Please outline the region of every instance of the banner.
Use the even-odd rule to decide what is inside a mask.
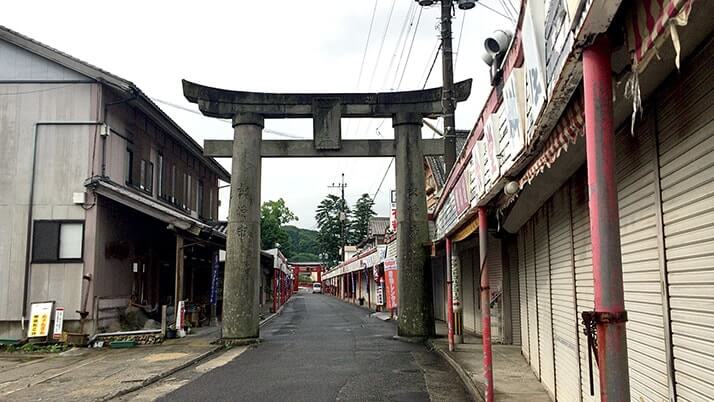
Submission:
[[[396,259],[392,258],[385,260],[384,265],[385,276],[386,296],[386,300],[388,309],[393,309],[398,307],[398,268]]]
[[[54,305],[54,301],[49,301],[51,302],[31,303],[30,323],[28,330],[28,338],[35,337],[44,337],[48,336],[52,310]]]
[[[384,284],[385,283],[381,282],[377,284],[376,293],[376,299],[377,297],[376,303],[379,307],[384,305]]]

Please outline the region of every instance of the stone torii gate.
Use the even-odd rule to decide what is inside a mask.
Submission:
[[[444,148],[443,139],[421,140],[422,119],[442,114],[442,88],[416,91],[381,93],[284,94],[235,91],[208,87],[183,80],[184,95],[190,102],[198,104],[200,110],[205,116],[232,119],[234,130],[234,140],[205,140],[204,153],[210,157],[233,157],[224,284],[223,329],[222,338],[229,343],[246,343],[256,341],[259,336],[258,295],[259,289],[261,157],[396,157],[396,175],[398,220],[399,304],[398,337],[427,337],[430,333],[430,302],[427,298],[425,275],[427,256],[425,245],[428,241],[427,214],[423,155],[442,155]],[[341,140],[341,122],[343,118],[391,118],[395,133],[395,140]],[[313,140],[261,140],[265,118],[313,118]],[[457,102],[467,100],[471,90],[471,79],[455,84],[454,98]]]

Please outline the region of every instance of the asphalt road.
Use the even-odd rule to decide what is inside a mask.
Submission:
[[[280,315],[262,329],[263,342],[221,367],[212,370],[163,397],[162,401],[403,401],[464,401],[469,400],[458,375],[434,353],[427,350],[424,345],[399,342],[391,339],[395,332],[395,324],[369,317],[366,310],[343,302],[329,296],[300,293],[293,298]]]

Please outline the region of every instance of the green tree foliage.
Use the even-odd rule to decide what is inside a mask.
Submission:
[[[282,227],[288,233],[290,248],[293,254],[290,258],[291,261],[298,262],[312,262],[319,261],[320,247],[318,240],[319,233],[313,230],[298,228],[294,226],[288,225]]]
[[[319,230],[318,241],[321,250],[320,254],[326,254],[326,258],[322,260],[332,266],[337,264],[341,259],[341,222],[340,220],[341,212],[344,211],[345,227],[345,233],[349,227],[349,222],[350,212],[348,206],[343,203],[340,197],[333,195],[328,195],[317,207],[315,216]]]
[[[355,204],[352,219],[350,223],[350,235],[349,239],[351,244],[357,244],[367,238],[368,234],[369,220],[377,213],[373,210],[374,202],[370,196],[365,193],[359,198]]]
[[[287,207],[284,200],[281,198],[275,201],[267,201],[262,204],[261,209],[261,248],[266,249],[275,248],[276,243],[280,244],[282,253],[289,259],[292,252],[288,234],[282,226],[287,223],[298,220],[297,216]]]

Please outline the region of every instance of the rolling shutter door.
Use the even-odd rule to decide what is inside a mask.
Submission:
[[[530,358],[529,354],[530,348],[529,324],[528,315],[527,290],[527,277],[525,259],[526,240],[527,236],[524,229],[527,224],[520,229],[518,237],[518,276],[520,317],[521,349],[522,353],[528,362],[530,362]]]
[[[510,240],[507,244],[507,258],[509,259],[508,272],[510,290],[509,294],[511,302],[511,339],[513,345],[521,345],[521,329],[522,321],[520,315],[520,279],[518,274],[520,263],[519,265],[520,251],[516,242]]]
[[[533,226],[530,220],[525,226],[524,234],[525,244],[525,262],[527,283],[528,321],[528,331],[531,365],[538,378],[541,378],[539,342],[539,323],[537,299],[536,274],[533,234]]]
[[[475,305],[473,253],[472,247],[464,250],[459,250],[460,262],[461,269],[462,289],[463,323],[464,329],[472,332],[476,332],[475,319]]]
[[[541,380],[553,398],[555,390],[555,379],[552,322],[550,292],[550,262],[548,240],[548,223],[547,218],[548,202],[534,216],[534,241],[537,296],[539,348],[540,352]]]
[[[580,364],[581,395],[584,401],[600,401],[598,369],[593,358],[592,365],[595,396],[591,396],[589,390],[589,373],[587,339],[582,333],[582,323],[580,318],[583,311],[592,311],[594,307],[594,295],[592,265],[592,255],[588,205],[586,173],[584,167],[571,179],[571,198],[572,232],[575,276],[576,305],[577,309]]]
[[[567,185],[556,192],[552,199],[552,207],[549,211],[549,246],[551,270],[551,292],[555,363],[555,368],[557,377],[556,388],[556,399],[560,401],[576,401],[580,399],[580,385],[579,376],[572,374],[579,373],[578,332],[576,318],[574,276],[572,261],[572,250],[570,196]]]
[[[654,128],[645,115],[643,124],[639,124],[634,136],[629,133],[629,127],[616,135],[616,168],[618,198],[625,307],[628,313],[627,338],[631,400],[668,400],[668,388],[665,339],[663,316],[655,203],[654,194]]]
[[[495,303],[492,303],[491,311],[491,322],[492,340],[496,342],[502,342],[503,338],[503,334],[502,330],[503,326],[502,319],[503,297],[503,280],[501,246],[501,240],[488,235],[487,258],[487,263],[489,278],[489,283],[491,298],[492,302],[496,294]]]
[[[714,70],[711,65],[714,54],[714,44],[711,40],[683,72],[682,78],[675,81],[676,87],[661,97],[658,107],[659,153],[664,239],[669,286],[672,338],[676,392],[680,401],[710,400],[714,392],[714,370],[711,365],[714,360],[714,121]]]

